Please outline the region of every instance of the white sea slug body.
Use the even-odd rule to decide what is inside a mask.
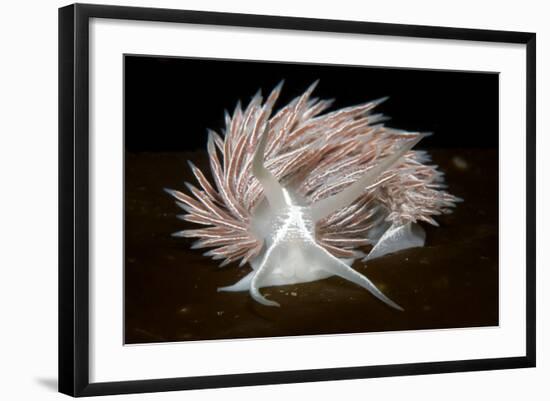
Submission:
[[[431,216],[449,212],[460,199],[444,191],[443,177],[437,166],[424,164],[430,159],[426,152],[411,150],[426,134],[391,129],[381,124],[383,116],[371,112],[382,100],[374,101],[322,114],[333,102],[310,97],[317,83],[313,83],[306,92],[272,115],[272,110],[281,90],[282,83],[273,90],[264,102],[259,91],[243,111],[239,103],[232,115],[226,114],[226,125],[223,137],[210,130],[207,145],[213,182],[209,182],[200,169],[189,163],[201,189],[187,183],[191,196],[175,190],[167,190],[187,213],[180,218],[206,227],[176,232],[174,236],[199,238],[192,248],[213,248],[204,254],[223,261],[221,266],[239,260],[241,265],[249,263],[253,271],[232,286],[222,287],[219,291],[248,291],[255,300],[266,305],[279,305],[259,293],[262,287],[310,282],[337,275],[359,285],[387,304],[398,309],[402,308],[387,297],[366,277],[350,267],[358,257],[365,261],[407,248],[424,246],[425,234],[418,220],[437,225]],[[366,245],[373,246],[367,255],[357,248]]]

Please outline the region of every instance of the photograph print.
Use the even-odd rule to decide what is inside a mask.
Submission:
[[[384,67],[134,55],[125,54],[124,59],[124,344],[132,344],[313,335],[331,335],[408,330],[435,330],[499,326],[499,167],[498,163],[499,73]]]

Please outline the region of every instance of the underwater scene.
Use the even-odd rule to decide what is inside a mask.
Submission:
[[[498,199],[499,75],[495,72],[467,72],[374,67],[124,55],[124,217],[124,323],[126,344],[268,337],[499,326]]]

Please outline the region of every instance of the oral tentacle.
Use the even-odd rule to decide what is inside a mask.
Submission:
[[[262,304],[268,306],[280,306],[280,304],[274,301],[269,300],[263,296],[259,290],[261,286],[262,280],[270,274],[275,267],[274,258],[274,253],[276,253],[281,244],[273,244],[267,249],[262,261],[259,267],[255,272],[250,284],[250,293],[253,299]]]
[[[232,285],[223,287],[220,287],[216,290],[219,292],[239,292],[249,290],[253,278],[256,273],[255,271],[252,271],[249,273],[236,283]]]
[[[370,280],[347,265],[320,246],[313,242],[312,242],[307,245],[312,251],[310,256],[317,258],[320,267],[335,275],[337,275],[366,289],[377,298],[393,308],[403,311],[404,309],[381,292]]]

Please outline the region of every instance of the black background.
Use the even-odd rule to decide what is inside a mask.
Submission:
[[[179,151],[204,149],[206,141],[206,129],[210,128],[220,132],[224,124],[223,116],[226,109],[232,112],[239,99],[245,106],[260,87],[265,96],[280,80],[285,79],[283,91],[276,106],[281,106],[302,93],[314,80],[321,79],[312,96],[336,99],[330,110],[365,102],[386,96],[391,98],[378,107],[379,111],[391,117],[388,126],[413,131],[434,132],[432,136],[423,140],[420,148],[496,148],[498,144],[498,74],[444,71],[306,64],[142,56],[125,55],[125,142],[127,151]]]

